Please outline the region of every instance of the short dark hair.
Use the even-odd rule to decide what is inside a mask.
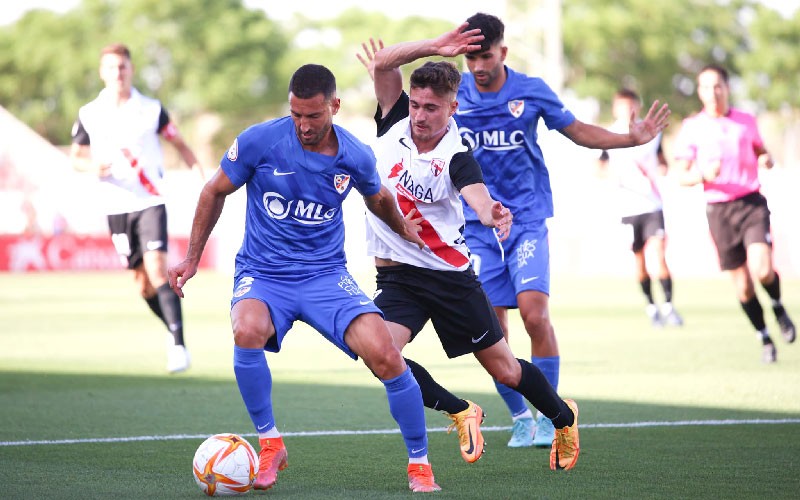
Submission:
[[[494,45],[503,41],[504,37],[504,24],[497,16],[479,12],[467,19],[468,26],[465,30],[480,29],[484,38],[481,42],[481,48],[479,52],[484,52],[488,50]]]
[[[101,49],[101,57],[108,54],[113,54],[124,57],[129,60],[131,60],[131,54],[129,48],[125,45],[121,43],[113,43],[106,46]]]
[[[329,69],[324,66],[316,64],[306,64],[297,69],[290,79],[289,86],[289,92],[299,99],[309,99],[321,93],[326,100],[330,100],[336,93],[336,83],[334,75]]]
[[[628,88],[621,88],[616,91],[614,97],[617,98],[628,99],[636,102],[641,103],[641,99],[639,95],[633,90]]]
[[[440,61],[434,62],[430,61],[413,71],[410,77],[410,86],[412,89],[417,88],[430,88],[437,96],[444,96],[448,94],[456,94],[458,90],[461,79],[461,75],[458,69],[451,63],[447,61]]]
[[[727,85],[729,82],[729,75],[727,70],[723,67],[717,64],[711,63],[713,64],[708,64],[703,67],[698,73],[699,74],[708,71],[712,71],[717,73]]]

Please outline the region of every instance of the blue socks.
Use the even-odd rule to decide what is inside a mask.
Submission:
[[[382,381],[386,389],[390,412],[398,424],[409,453],[409,458],[417,458],[427,455],[427,437],[424,410],[420,388],[409,368],[404,373],[394,378]]]
[[[498,392],[510,411],[512,418],[525,413],[528,409],[528,407],[523,396],[515,390],[505,385],[500,383],[495,380],[494,382]]]
[[[263,433],[275,426],[271,398],[272,378],[263,349],[234,347],[233,363],[236,379],[240,393],[257,432]]]
[[[263,433],[275,426],[271,397],[272,379],[263,349],[243,348],[234,345],[234,372],[242,398],[257,432]],[[427,455],[427,437],[424,410],[420,389],[410,370],[408,369],[398,377],[382,381],[386,389],[390,412],[399,426],[411,458],[423,457]]]
[[[535,357],[531,356],[531,363],[537,367],[544,375],[555,391],[559,390],[558,389],[560,366],[560,356],[540,357]]]

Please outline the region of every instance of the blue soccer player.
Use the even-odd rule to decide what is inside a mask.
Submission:
[[[473,255],[473,263],[508,337],[508,308],[518,308],[531,342],[531,360],[545,375],[555,390],[559,387],[560,357],[556,338],[549,314],[550,270],[547,219],[553,216],[553,203],[548,171],[537,138],[537,127],[541,118],[549,129],[556,129],[575,143],[585,147],[605,150],[644,144],[652,140],[668,125],[669,108],[654,101],[643,121],[631,120],[628,133],[617,133],[577,120],[542,79],[516,72],[504,64],[508,49],[504,42],[504,23],[493,15],[479,13],[468,18],[466,30],[479,29],[484,36],[480,50],[465,54],[467,69],[458,92],[459,109],[454,116],[461,134],[473,147],[475,156],[482,168],[485,182],[491,194],[514,214],[514,229],[506,242],[498,242],[493,231],[482,225],[474,211],[465,205],[464,209],[467,222],[464,235]],[[534,423],[533,416],[520,394],[501,384],[495,384],[511,413],[513,421],[511,447],[536,445],[549,447],[554,435],[552,422],[540,414]]]
[[[325,66],[309,64],[298,68],[289,84],[290,115],[249,127],[238,136],[221,161],[220,168],[202,190],[196,209],[186,259],[169,270],[170,285],[183,298],[183,286],[195,274],[206,242],[221,213],[226,197],[245,184],[247,193],[245,235],[236,259],[231,314],[234,343],[234,372],[242,398],[258,434],[261,448],[259,471],[253,487],[264,490],[276,484],[278,471],[287,467],[287,452],[274,418],[271,397],[272,379],[264,351],[279,352],[282,341],[296,319],[308,323],[351,358],[361,357],[367,366],[385,385],[390,411],[399,426],[409,453],[408,478],[411,491],[439,491],[427,459],[427,438],[422,397],[417,383],[394,344],[380,311],[369,297],[365,295],[346,269],[342,204],[353,186],[361,193],[369,210],[405,239],[421,247],[420,227],[412,213],[402,217],[392,196],[382,187],[371,149],[331,121],[340,108],[334,76]]]

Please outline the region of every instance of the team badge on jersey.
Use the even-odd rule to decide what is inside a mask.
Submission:
[[[514,118],[520,117],[524,110],[524,104],[525,104],[523,100],[513,100],[508,102],[508,108],[510,112]]]
[[[238,138],[236,138],[230,147],[227,153],[227,158],[232,162],[237,160],[238,156]]]
[[[445,165],[445,161],[442,159],[432,159],[430,165],[432,173],[437,177],[441,174]]]
[[[341,194],[348,188],[350,180],[350,175],[342,174],[336,174],[334,177],[334,186],[338,193]]]

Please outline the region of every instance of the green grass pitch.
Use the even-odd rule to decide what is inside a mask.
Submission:
[[[635,282],[629,278],[554,278],[551,309],[563,359],[559,393],[579,402],[582,456],[573,471],[549,471],[547,449],[507,449],[509,417],[491,381],[471,356],[447,361],[432,330],[427,330],[405,350],[407,356],[422,363],[445,386],[485,407],[487,452],[472,466],[460,460],[456,435],[443,432],[450,420],[428,409],[430,459],[442,490],[436,497],[460,499],[724,499],[796,498],[800,487],[800,342],[788,346],[781,339],[769,307],[765,312],[778,348],[778,364],[762,365],[759,344],[735,300],[732,285],[723,275],[715,278],[675,279],[676,305],[686,321],[684,328],[651,329]],[[165,330],[137,297],[125,273],[0,274],[0,499],[156,499],[203,499],[190,474],[192,454],[205,436],[221,432],[237,432],[257,443],[232,375],[232,345],[228,313],[231,278],[203,270],[187,285],[184,306],[187,343],[194,359],[191,371],[180,375],[165,374]],[[351,361],[307,327],[297,323],[280,355],[270,355],[277,421],[289,449],[289,468],[281,473],[276,487],[259,496],[286,499],[408,498],[403,443],[390,416],[382,386],[361,363]],[[783,279],[784,303],[800,323],[800,279]],[[530,349],[517,314],[512,311],[512,347],[518,356],[527,357]],[[375,286],[371,274],[358,278],[368,292]]]

